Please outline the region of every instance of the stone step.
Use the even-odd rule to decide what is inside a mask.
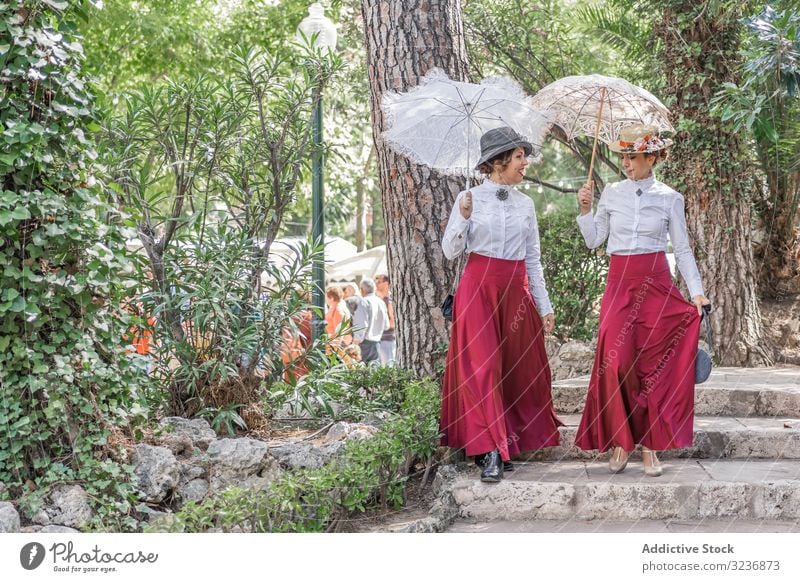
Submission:
[[[657,520],[616,521],[606,520],[579,521],[575,520],[547,520],[479,522],[475,520],[459,519],[445,530],[449,533],[800,533],[800,522],[791,520],[743,519],[736,517],[726,519],[707,519],[679,520],[675,519]]]
[[[715,368],[708,381],[696,387],[695,412],[700,415],[739,416],[790,416],[800,414],[800,366],[775,368]],[[567,414],[582,412],[589,380],[587,376],[553,382],[553,393],[554,403],[558,411]]]
[[[695,417],[693,447],[659,452],[659,458],[796,459],[800,459],[800,418],[729,417],[713,416]],[[580,419],[580,415],[559,415],[565,425],[560,430],[562,445],[538,451],[524,452],[515,459],[531,461],[554,461],[568,459],[589,459],[606,460],[611,452],[599,454],[595,451],[584,451],[573,446]],[[639,451],[633,453],[631,458],[639,458]]]
[[[440,468],[436,486],[442,499],[448,498],[455,507],[457,518],[476,521],[575,520],[631,521],[636,520],[693,520],[738,518],[742,519],[793,520],[800,518],[800,461],[712,460],[675,459],[664,461],[664,475],[655,478],[644,476],[640,463],[631,464],[622,474],[611,474],[604,462],[569,461],[520,464],[499,483],[490,484],[479,482],[479,468],[465,464]]]

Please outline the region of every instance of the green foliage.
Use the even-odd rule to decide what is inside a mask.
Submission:
[[[127,426],[137,405],[138,373],[122,342],[129,320],[119,306],[133,270],[125,249],[126,230],[119,226],[120,216],[100,198],[93,167],[96,154],[90,135],[93,104],[81,72],[83,50],[75,33],[72,3],[10,1],[0,4],[0,31],[7,44],[1,44],[4,92],[0,98],[0,180],[3,186],[0,195],[0,389],[0,481],[9,486],[4,495],[20,496],[27,481],[38,489],[23,505],[36,506],[53,482],[83,481],[104,516],[127,513],[130,488],[127,471],[110,458],[108,442],[110,426]]]
[[[350,387],[345,380],[347,368],[336,360],[335,356],[329,356],[311,365],[308,373],[299,376],[289,375],[284,380],[274,383],[268,395],[268,408],[273,411],[286,410],[289,415],[296,417],[307,416],[311,418],[328,418],[341,417],[335,410],[335,405],[345,400],[346,396],[350,391]]]
[[[712,101],[714,112],[736,132],[744,131],[752,135],[757,155],[767,188],[762,197],[756,199],[755,207],[768,229],[768,238],[757,252],[765,269],[760,281],[763,293],[778,295],[783,284],[782,279],[790,279],[798,273],[795,246],[798,241],[796,228],[800,219],[796,210],[800,204],[800,99],[798,93],[800,82],[800,19],[794,3],[777,0],[772,6],[768,5],[758,15],[744,20],[747,30],[742,49],[741,83],[725,82]]]
[[[197,414],[201,417],[210,418],[210,426],[219,434],[223,434],[222,429],[224,427],[226,436],[234,437],[236,434],[236,427],[243,430],[247,430],[247,426],[243,418],[239,415],[238,410],[244,405],[240,404],[232,403],[218,409],[210,408],[205,408]]]
[[[302,0],[271,2],[256,0],[219,1],[215,0],[119,0],[105,3],[82,28],[86,38],[87,68],[93,75],[111,110],[126,106],[123,94],[159,85],[168,78],[179,83],[195,78],[201,70],[211,78],[229,78],[238,70],[238,62],[230,57],[230,47],[241,45],[259,48],[272,55],[290,59],[297,58],[294,43],[299,22],[307,15],[309,2]],[[351,222],[355,213],[358,194],[362,190],[374,199],[378,197],[372,145],[368,87],[358,0],[332,3],[326,10],[328,16],[337,23],[339,31],[338,52],[348,65],[324,93],[325,137],[327,162],[325,170],[326,205],[326,228],[329,233],[352,238]],[[282,232],[302,236],[310,229],[311,199],[309,174],[303,169],[300,187],[282,225]],[[382,217],[378,206],[372,216],[382,225]],[[302,63],[293,63],[296,69],[302,69]]]
[[[793,236],[794,221],[790,219],[775,220],[775,214],[782,215],[784,210],[796,208],[800,200],[800,105],[798,90],[800,84],[800,17],[795,10],[787,7],[780,11],[768,6],[758,15],[744,20],[748,30],[743,49],[742,83],[725,82],[712,101],[714,113],[732,126],[732,131],[746,131],[752,133],[757,149],[757,156],[766,175],[770,199],[757,206],[761,213],[772,218],[773,235],[777,234],[781,237],[776,246],[790,247]]]
[[[360,366],[350,369],[332,356],[323,361],[317,360],[311,367],[309,373],[296,379],[292,378],[274,384],[269,395],[269,408],[273,410],[287,409],[290,414],[297,416],[306,415],[312,418],[329,418],[339,420],[362,420],[367,414],[382,411],[397,412],[406,398],[405,387],[414,380],[414,375],[409,371],[399,368],[383,366]]]
[[[274,380],[280,375],[281,331],[309,306],[300,297],[299,289],[310,287],[305,267],[321,249],[304,248],[286,271],[270,266],[267,259],[288,207],[293,201],[310,148],[311,114],[323,87],[340,68],[339,59],[309,47],[302,47],[290,57],[256,49],[238,48],[229,54],[232,72],[220,78],[198,77],[190,81],[169,82],[126,96],[126,111],[111,119],[106,127],[105,158],[116,182],[109,187],[118,202],[135,216],[138,233],[147,257],[143,285],[151,289],[140,298],[147,312],[158,319],[154,331],[159,348],[156,378],[166,380],[170,392],[164,400],[170,412],[189,416],[204,408],[256,402],[262,378]]]
[[[157,318],[153,336],[158,340],[158,349],[153,352],[157,385],[170,389],[165,395],[162,388],[151,388],[150,401],[155,410],[163,404],[190,416],[202,408],[220,409],[215,418],[232,433],[230,412],[240,405],[260,400],[262,384],[268,385],[283,374],[282,350],[288,333],[301,333],[297,324],[311,307],[300,290],[310,286],[308,264],[322,251],[303,244],[296,261],[285,268],[266,263],[261,250],[229,221],[207,226],[203,237],[196,231],[182,231],[188,238],[179,237],[165,261],[165,279],[170,282],[167,294],[151,290],[139,296],[143,309]],[[323,340],[307,344],[306,357],[317,361],[326,348]],[[180,317],[179,330],[171,329],[164,314],[175,313]]]
[[[539,223],[542,248],[542,261],[545,277],[556,317],[555,335],[562,340],[569,338],[578,339],[591,339],[596,332],[598,321],[596,305],[604,290],[607,267],[607,257],[598,255],[596,251],[587,249],[575,219],[576,210],[563,210],[558,212],[540,216]]]
[[[623,77],[632,82],[645,84],[651,92],[656,92],[655,88],[663,84],[656,72],[658,68],[657,56],[659,48],[659,38],[653,34],[654,14],[648,2],[640,0],[611,0],[601,3],[585,3],[577,7],[576,14],[579,28],[589,37],[601,38],[603,44],[612,49],[620,56],[616,63],[608,62],[609,67],[614,74]]]
[[[245,531],[264,532],[312,532],[331,531],[341,528],[354,512],[362,512],[379,505],[399,507],[403,501],[404,486],[410,469],[417,458],[429,463],[438,444],[439,385],[429,380],[415,380],[405,384],[402,390],[404,396],[397,410],[373,438],[347,442],[342,458],[319,469],[284,472],[263,491],[230,489],[199,504],[190,502],[177,512],[173,521],[155,526],[154,530],[193,532],[207,531],[213,528],[229,531],[239,528]]]
[[[700,5],[684,0],[668,0],[663,7],[663,18],[656,31],[662,39],[661,54],[662,72],[668,80],[664,102],[673,112],[673,121],[678,137],[662,173],[665,181],[690,199],[701,192],[711,192],[733,205],[743,200],[750,201],[756,193],[753,169],[744,139],[726,123],[709,113],[712,96],[726,83],[735,79],[737,66],[740,61],[739,51],[742,29],[739,19],[740,3],[723,1]],[[698,249],[698,260],[703,261],[702,250]],[[710,163],[697,164],[699,158]]]
[[[168,76],[190,76],[197,70],[207,70],[213,66],[222,49],[215,41],[219,21],[215,14],[216,0],[115,0],[104,2],[80,28],[85,39],[87,71],[97,77],[99,90],[103,96],[112,99],[139,84],[154,83]]]

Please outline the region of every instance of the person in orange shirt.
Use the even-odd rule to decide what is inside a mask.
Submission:
[[[132,351],[147,358],[146,369],[148,376],[152,369],[152,360],[150,356],[151,351],[152,331],[156,321],[156,317],[147,317],[145,326],[138,322],[133,324],[129,331],[130,335],[126,334],[125,339],[130,339]],[[146,315],[141,304],[133,305],[124,301],[123,308],[133,315],[140,321],[146,317]]]
[[[326,296],[328,307],[325,317],[326,323],[326,331],[330,337],[335,337],[338,330],[343,322],[349,320],[351,315],[342,297],[342,291],[339,287],[331,286],[326,291]],[[352,336],[348,334],[341,337],[342,342],[346,345],[352,342]]]

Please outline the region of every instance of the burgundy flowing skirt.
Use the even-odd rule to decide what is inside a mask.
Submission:
[[[687,301],[674,286],[665,253],[626,256],[612,255],[606,286],[601,305],[598,342],[586,403],[576,438],[576,444],[580,449],[605,451],[617,445],[631,452],[638,443],[653,450],[687,447],[693,445],[694,375],[700,325],[700,318],[694,304]]]
[[[440,429],[443,434],[441,445],[465,449],[467,455],[472,456],[498,449],[504,461],[521,451],[558,445],[559,439],[558,426],[562,424],[555,413],[551,393],[551,374],[545,349],[543,326],[528,287],[528,279],[524,261],[497,259],[471,253],[454,298],[453,321],[444,377]]]

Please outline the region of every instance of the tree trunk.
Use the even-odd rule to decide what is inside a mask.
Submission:
[[[398,336],[397,354],[400,365],[422,375],[435,375],[448,341],[448,328],[439,307],[456,277],[461,262],[446,261],[441,249],[441,237],[456,196],[464,184],[464,180],[444,176],[411,162],[385,145],[380,135],[386,129],[381,104],[383,94],[388,91],[408,91],[433,67],[441,68],[453,79],[462,81],[467,79],[468,62],[461,16],[461,0],[362,0],[362,5],[372,106],[373,133],[377,151],[390,276],[395,299]]]
[[[355,235],[357,251],[362,253],[366,248],[367,205],[366,202],[366,177],[369,173],[373,164],[375,156],[375,149],[373,145],[364,166],[361,177],[356,183],[356,235]]]
[[[741,25],[736,11],[714,14],[708,3],[697,3],[692,0],[666,0],[656,32],[663,40],[661,60],[667,81],[667,105],[671,107],[678,132],[671,159],[664,173],[664,180],[685,195],[688,228],[706,293],[713,305],[714,352],[719,364],[730,366],[768,365],[772,361],[764,346],[761,314],[758,302],[756,271],[753,255],[751,201],[757,192],[753,168],[749,163],[745,144],[738,134],[728,131],[722,123],[709,115],[709,101],[725,82],[735,82],[734,70]]]
[[[382,210],[382,205],[380,199],[380,190],[370,190],[370,203],[367,211],[366,222],[369,228],[370,240],[370,246],[373,247],[384,244],[384,230],[381,225],[383,224],[383,217],[379,221],[375,218],[379,216],[378,208]]]

